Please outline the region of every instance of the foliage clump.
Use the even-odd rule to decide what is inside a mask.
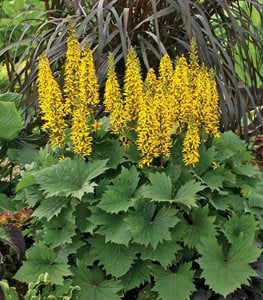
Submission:
[[[83,95],[95,95],[90,86],[84,93],[80,91],[80,80],[70,115],[67,110],[63,118],[69,127],[66,131],[64,149],[47,146],[39,151],[34,161],[26,166],[22,178],[17,186],[16,202],[33,210],[32,226],[27,227],[27,235],[33,238],[33,244],[26,254],[26,258],[14,278],[28,284],[37,281],[42,274],[48,273],[48,279],[55,291],[63,286],[68,287],[73,299],[108,300],[124,299],[130,292],[140,299],[184,300],[204,295],[221,296],[236,295],[241,291],[249,297],[262,297],[262,290],[252,289],[253,283],[262,284],[256,270],[256,263],[262,252],[258,245],[262,235],[263,181],[259,172],[251,163],[251,155],[242,141],[232,132],[218,133],[218,98],[212,73],[204,65],[200,67],[193,43],[189,61],[184,57],[177,58],[175,68],[168,55],[161,59],[158,76],[151,68],[144,82],[141,78],[139,64],[134,48],[127,59],[127,75],[122,94],[114,68],[113,54],[109,55],[109,68],[105,91],[105,106],[110,115],[99,120],[101,127],[91,132],[91,125],[96,123],[92,109],[97,104],[97,100],[89,100],[90,106]],[[84,110],[83,126],[87,126],[92,138],[89,152],[76,150],[73,139],[74,117],[79,104]],[[88,62],[92,62],[92,52],[88,49],[89,57]]]

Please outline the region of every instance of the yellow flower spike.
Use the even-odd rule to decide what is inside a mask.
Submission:
[[[219,99],[216,87],[216,83],[214,79],[214,75],[210,72],[209,72],[207,68],[203,66],[200,73],[201,73],[202,82],[201,97],[202,98],[201,103],[201,107],[200,114],[202,127],[206,133],[215,136],[219,136]]]
[[[63,90],[65,98],[65,115],[71,115],[74,105],[77,96],[79,92],[79,78],[80,52],[80,45],[78,41],[75,29],[72,27],[70,30],[69,35],[67,39],[67,45],[66,58],[64,76],[64,90]]]
[[[199,160],[199,156],[200,156],[198,151],[200,144],[199,127],[194,124],[189,124],[187,128],[187,129],[183,144],[183,160],[186,166],[187,165],[195,165]]]
[[[192,73],[198,72],[200,66],[198,53],[197,48],[196,40],[193,37],[190,44],[190,68]],[[193,74],[193,78],[195,75],[196,74]]]
[[[92,150],[92,138],[90,134],[90,128],[88,127],[87,120],[87,114],[82,104],[79,104],[78,106],[74,108],[74,111],[72,119],[71,138],[73,149],[74,154],[79,154],[83,156],[89,156]]]
[[[158,112],[159,108],[158,105],[155,101],[155,93],[158,82],[155,73],[153,69],[149,69],[147,76],[144,83],[144,94],[143,101],[140,103],[138,115],[138,120],[136,129],[137,133],[137,141],[138,149],[141,154],[141,159],[139,163],[139,167],[143,167],[144,165],[149,166],[152,162],[155,153],[157,152],[157,156],[159,156],[159,142],[156,138],[156,133],[159,129]]]
[[[108,65],[107,78],[105,86],[104,100],[105,110],[106,112],[110,113],[110,117],[111,127],[112,132],[116,134],[121,134],[124,129],[126,124],[126,120],[123,114],[124,108],[124,104],[121,93],[119,84],[115,70],[114,56],[110,52],[108,59]]]
[[[211,108],[213,109],[213,113],[211,133],[213,136],[217,137],[220,135],[219,126],[219,117],[220,119],[219,112],[219,97],[217,87],[217,85],[213,71],[210,71],[209,75],[210,79],[211,97]]]
[[[87,113],[92,113],[95,107],[99,102],[99,87],[93,56],[92,50],[86,44],[84,48],[81,52],[81,59],[79,67],[79,98],[80,100],[86,108]]]
[[[54,78],[50,67],[49,62],[47,57],[41,57],[39,64],[39,70],[37,82],[38,86],[38,95],[39,105],[41,112],[41,117],[44,122],[42,128],[47,130],[50,135],[50,143],[52,147],[64,145],[65,133],[66,124],[63,118],[64,114],[64,109],[62,101],[62,94],[58,84]]]
[[[124,123],[129,129],[129,123],[137,118],[138,112],[138,107],[142,101],[143,97],[143,80],[142,82],[140,63],[136,53],[134,49],[130,47],[127,57],[125,74],[124,83],[124,109],[123,111]]]
[[[161,58],[159,68],[159,80],[164,90],[167,91],[169,86],[172,81],[173,77],[173,65],[171,60],[168,54],[166,54]]]
[[[174,98],[175,106],[177,109],[177,113],[179,125],[180,129],[184,128],[187,123],[191,121],[193,109],[192,96],[192,92],[190,84],[190,73],[188,64],[186,59],[183,55],[176,60],[176,64],[173,76],[172,86],[174,93]]]

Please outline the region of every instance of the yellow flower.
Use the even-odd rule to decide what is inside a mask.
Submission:
[[[124,123],[127,128],[133,128],[133,125],[130,126],[130,122],[136,120],[138,113],[138,108],[143,98],[143,83],[141,75],[140,63],[136,53],[134,49],[130,47],[129,53],[128,51],[126,66],[124,82],[124,104],[123,113]]]
[[[79,98],[85,108],[86,112],[92,113],[95,107],[99,102],[99,86],[97,78],[96,71],[93,58],[92,50],[86,45],[81,53],[81,60],[79,66]]]
[[[165,91],[167,91],[173,79],[173,65],[171,60],[168,54],[166,54],[161,58],[159,68],[159,81]]]
[[[126,120],[124,117],[124,104],[120,90],[120,87],[115,70],[114,56],[110,52],[108,59],[108,64],[107,81],[106,79],[104,98],[105,111],[110,113],[111,129],[113,133],[118,134],[122,133],[126,124]]]
[[[92,131],[95,132],[99,131],[102,127],[103,123],[102,125],[102,122],[98,121],[95,120],[92,125],[91,128],[92,126]]]
[[[64,76],[64,85],[65,107],[65,115],[71,115],[77,95],[79,94],[79,77],[80,53],[80,47],[75,30],[71,28],[69,33],[69,37],[67,39],[67,45],[66,58]]]
[[[141,153],[141,160],[139,164],[141,167],[145,165],[150,166],[154,158],[160,157],[166,157],[170,155],[170,150],[172,143],[171,135],[174,125],[174,121],[172,117],[174,114],[174,109],[172,104],[171,106],[169,91],[163,83],[167,84],[160,75],[159,80],[157,80],[153,69],[149,69],[144,85],[144,96],[143,100],[139,106],[139,110],[137,130],[137,140],[138,148]]]
[[[39,64],[39,71],[37,83],[38,85],[38,97],[42,120],[44,121],[42,128],[47,130],[50,135],[50,142],[52,147],[64,145],[65,133],[66,124],[63,118],[64,115],[62,99],[62,94],[58,84],[54,78],[52,72],[50,68],[49,62],[47,57],[41,57]]]
[[[73,148],[73,152],[76,154],[80,154],[83,156],[89,156],[92,150],[92,138],[90,134],[90,129],[87,122],[87,113],[86,113],[83,105],[79,104],[78,106],[74,108],[74,111],[72,119],[71,138]]]
[[[186,59],[183,55],[176,60],[176,64],[173,76],[172,86],[174,98],[174,105],[177,109],[177,118],[179,122],[180,129],[184,128],[187,123],[191,121],[193,113],[192,92],[190,85],[190,76],[189,67]]]
[[[215,162],[213,162],[212,165],[213,170],[217,169],[219,167],[219,163]]]
[[[195,165],[199,160],[199,153],[198,151],[200,143],[199,128],[194,124],[189,124],[187,128],[187,129],[183,144],[183,160],[186,166],[187,165]]]
[[[147,76],[144,83],[144,95],[139,107],[137,127],[136,126],[137,136],[137,141],[138,149],[141,154],[141,159],[139,165],[141,167],[145,166],[150,166],[154,157],[158,157],[160,155],[159,148],[159,141],[156,137],[156,134],[159,129],[158,112],[158,104],[155,100],[155,95],[156,89],[158,82],[155,73],[153,69],[149,69]]]

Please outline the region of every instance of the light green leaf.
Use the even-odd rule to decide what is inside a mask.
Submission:
[[[73,297],[73,300],[121,300],[121,297],[117,293],[121,290],[122,286],[120,285],[119,281],[109,280],[105,280],[103,274],[101,270],[97,268],[94,268],[90,271],[82,262],[78,262],[77,267],[72,267],[72,272],[74,276],[73,279],[73,284],[80,286],[81,290],[76,292]]]
[[[206,187],[204,186],[199,182],[192,180],[187,182],[182,186],[181,186],[177,193],[175,198],[171,201],[177,203],[182,204],[190,208],[191,207],[197,207],[197,202],[196,204],[197,197],[198,199],[197,193],[205,189]]]
[[[127,273],[136,257],[137,249],[136,247],[130,246],[128,249],[126,246],[117,244],[109,243],[105,243],[104,238],[93,238],[88,241],[91,245],[91,254],[95,254],[96,260],[100,260],[100,266],[101,264],[108,274],[118,277],[122,276]]]
[[[19,104],[22,99],[22,94],[11,92],[5,92],[7,93],[0,94],[0,101],[7,102],[12,102],[16,104]]]
[[[209,237],[203,238],[197,249],[201,256],[197,261],[203,270],[202,275],[204,278],[207,285],[217,293],[225,297],[229,294],[233,292],[243,284],[249,284],[250,277],[257,276],[256,271],[252,269],[249,264],[257,260],[261,252],[253,242],[250,237],[239,236],[232,244],[228,252],[225,256],[222,249],[219,245],[215,237]]]
[[[191,216],[191,221],[189,225],[189,223],[185,221],[180,223],[176,228],[178,231],[183,232],[183,237],[182,237],[184,244],[188,246],[189,248],[193,248],[197,245],[200,240],[201,237],[211,236],[215,236],[216,232],[214,223],[215,221],[215,217],[211,216],[209,216],[209,212],[208,207],[204,207],[192,211]]]
[[[243,215],[239,216],[235,214],[233,214],[231,218],[225,222],[224,227],[224,231],[225,235],[230,243],[231,243],[242,234],[253,239],[254,239],[256,233],[258,229],[258,223],[255,219],[254,215],[250,214],[251,215]]]
[[[57,216],[58,216],[61,211],[63,208],[71,199],[66,197],[52,197],[50,198],[45,198],[40,204],[34,211],[33,216],[35,216],[41,219],[44,218],[46,218],[48,222],[52,217]]]
[[[124,290],[127,291],[140,286],[140,285],[146,283],[144,282],[150,281],[151,271],[151,270],[147,263],[140,260],[136,260],[129,271],[122,277],[121,278],[121,282],[124,287]]]
[[[136,190],[139,180],[139,174],[134,166],[130,170],[123,167],[121,173],[117,177],[113,179],[112,184],[108,187],[106,191],[103,195],[101,200],[98,206],[105,211],[109,213],[118,213],[122,211],[127,211],[129,207],[134,205],[133,199],[135,190]]]
[[[71,273],[66,263],[58,262],[56,258],[56,255],[54,251],[43,244],[39,243],[31,248],[27,253],[27,261],[24,261],[22,267],[21,266],[14,278],[19,281],[29,283],[33,281],[36,281],[41,274],[48,273],[50,280],[52,284],[63,285],[63,277],[71,275]]]
[[[175,259],[175,254],[182,248],[174,241],[164,241],[164,242],[158,245],[156,249],[154,249],[150,246],[149,246],[144,250],[143,250],[141,255],[141,259],[145,260],[149,259],[155,262],[159,262],[165,269],[170,266],[171,266]]]
[[[67,158],[63,161],[34,173],[37,182],[40,186],[40,189],[44,191],[49,197],[56,196],[71,196],[81,199],[85,193],[93,193],[96,184],[89,181],[103,173],[106,169],[106,160],[86,163],[84,159],[80,156],[75,156],[73,159]]]
[[[172,189],[171,177],[167,176],[164,172],[160,173],[151,173],[149,174],[149,178],[151,185],[145,186],[143,190],[143,196],[146,198],[152,199],[154,201],[159,201],[157,202],[166,201],[171,201]]]
[[[190,270],[191,268],[191,264],[187,264],[181,265],[176,273],[166,272],[166,276],[157,276],[155,285],[152,290],[158,292],[159,296],[158,300],[159,299],[166,300],[185,300],[190,299],[191,294],[196,290],[194,285],[193,280],[194,271]]]
[[[17,135],[18,133],[23,127],[22,121],[20,115],[17,110],[14,103],[10,102],[4,102],[0,101],[0,137],[1,139],[10,140],[14,139]]]
[[[171,240],[171,234],[169,229],[174,227],[179,221],[179,218],[176,217],[177,212],[178,211],[172,208],[164,207],[156,211],[156,206],[152,203],[144,202],[137,210],[129,215],[125,220],[129,226],[129,230],[133,238],[133,241],[146,246],[151,245],[155,250],[159,243],[165,240]]]

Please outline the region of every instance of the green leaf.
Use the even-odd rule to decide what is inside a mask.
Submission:
[[[40,189],[44,191],[49,197],[56,196],[71,196],[81,199],[85,193],[93,193],[96,184],[89,181],[103,173],[106,169],[106,160],[91,162],[86,163],[84,159],[80,156],[75,156],[73,159],[67,158],[63,161],[57,164],[47,168],[41,170],[34,173],[37,182],[40,186]]]
[[[82,202],[77,206],[75,212],[76,218],[76,226],[80,231],[85,233],[89,233],[93,234],[93,231],[97,228],[97,224],[93,224],[89,219],[92,214],[90,208],[86,202]]]
[[[164,172],[161,173],[151,173],[149,174],[149,178],[151,185],[146,186],[143,190],[143,196],[146,198],[153,199],[151,200],[159,202],[164,201],[171,201],[172,189],[171,177],[167,176]]]
[[[246,143],[240,139],[237,135],[230,131],[229,131],[222,133],[219,138],[215,138],[214,140],[214,144],[216,149],[217,154],[216,157],[216,161],[221,162],[223,162],[232,159],[236,157],[237,160],[241,162],[249,162],[251,159],[251,153],[247,150]]]
[[[51,220],[54,216],[58,216],[61,211],[63,208],[71,199],[66,197],[52,197],[50,198],[45,198],[40,204],[34,211],[33,216],[35,216],[41,219],[46,217],[47,221]]]
[[[169,272],[167,271],[165,276],[161,276],[156,278],[156,283],[152,290],[158,292],[159,296],[159,299],[166,300],[174,300],[176,294],[176,300],[183,300],[190,299],[191,294],[196,290],[194,285],[193,280],[194,271],[191,270],[191,264],[187,264],[181,265],[178,269],[176,273]]]
[[[65,209],[58,217],[54,217],[44,225],[44,234],[43,239],[44,243],[50,246],[51,248],[55,248],[59,246],[61,247],[66,244],[72,242],[72,237],[76,235],[75,228],[75,221],[73,215],[72,217],[72,212],[67,212]]]
[[[230,243],[231,243],[242,234],[245,236],[250,237],[251,237],[253,240],[258,229],[258,222],[256,221],[254,216],[250,214],[239,216],[235,214],[233,214],[231,218],[225,222],[224,227],[224,231],[225,235]]]
[[[143,250],[141,255],[141,259],[145,260],[149,259],[155,262],[159,262],[165,269],[170,266],[171,266],[175,259],[175,255],[181,248],[177,243],[176,241],[164,241],[164,242],[158,245],[156,249],[154,249],[150,246],[149,246],[144,250]]]
[[[102,159],[108,159],[107,166],[111,168],[115,168],[125,160],[124,157],[124,149],[120,144],[120,143],[117,139],[115,140],[107,140],[102,142],[98,144],[93,145],[93,151],[92,149],[91,159],[95,160]]]
[[[261,252],[253,242],[250,237],[245,237],[242,235],[233,242],[228,252],[224,255],[222,248],[219,245],[215,237],[209,237],[203,238],[197,249],[201,256],[197,261],[203,270],[202,274],[205,279],[206,284],[217,293],[223,295],[224,297],[233,292],[243,284],[249,284],[249,280],[251,276],[257,276],[256,271],[252,269],[249,264],[257,260]]]
[[[4,102],[0,101],[0,137],[1,139],[10,140],[14,139],[17,135],[18,133],[23,127],[22,121],[20,115],[17,110],[14,103],[10,102]]]
[[[16,209],[15,204],[14,206],[14,201],[5,195],[6,194],[0,193],[0,211],[2,210],[15,211]]]
[[[27,187],[29,187],[37,183],[36,182],[36,181],[33,175],[33,174],[28,172],[28,173],[23,174],[22,178],[21,179],[18,183],[16,187],[16,192]]]
[[[73,295],[73,300],[121,300],[121,297],[116,294],[123,288],[118,281],[110,280],[105,280],[102,271],[97,268],[92,269],[94,270],[89,270],[82,262],[78,262],[77,267],[72,267],[72,272],[74,276],[73,279],[73,284],[80,286],[81,290],[76,292],[74,296]]]
[[[200,240],[201,237],[211,236],[215,236],[216,232],[214,223],[216,218],[211,216],[209,216],[209,212],[208,207],[204,207],[192,211],[191,215],[191,219],[190,223],[186,222],[187,221],[182,222],[176,227],[177,231],[179,231],[183,232],[183,240],[184,244],[188,246],[189,248],[193,248],[197,245]]]
[[[105,211],[109,213],[118,213],[122,211],[127,211],[129,207],[134,205],[133,199],[135,190],[136,190],[139,180],[139,174],[134,166],[130,170],[123,167],[121,173],[117,177],[113,179],[112,184],[108,187],[106,191],[103,195],[101,200],[98,206]]]
[[[213,163],[214,161],[215,163],[215,158],[216,154],[215,147],[213,146],[210,148],[208,149],[207,150],[203,144],[199,149],[200,158],[194,169],[195,172],[200,176],[201,176],[207,171],[210,169]]]
[[[177,203],[182,204],[190,208],[191,207],[197,207],[197,202],[196,204],[197,197],[198,199],[197,193],[205,189],[206,187],[201,184],[201,183],[194,180],[191,180],[187,182],[182,186],[181,186],[177,193],[175,198],[171,201]]]
[[[19,281],[29,283],[37,280],[40,275],[47,272],[50,280],[52,284],[63,285],[63,277],[71,275],[71,273],[66,263],[62,263],[57,261],[55,252],[43,244],[39,243],[31,248],[27,253],[27,261],[24,261],[22,267],[21,266],[14,278]]]
[[[258,173],[258,169],[254,166],[249,163],[244,165],[243,163],[242,165],[240,161],[239,161],[237,162],[236,162],[233,169],[236,174],[241,175],[248,177],[255,177]]]
[[[137,248],[132,246],[128,248],[126,246],[110,243],[105,243],[104,238],[93,238],[88,241],[91,245],[91,253],[95,255],[96,259],[100,261],[100,266],[101,264],[108,274],[118,277],[122,276],[127,273],[131,266],[136,256],[135,256],[137,252]]]
[[[236,184],[236,175],[229,170],[224,169],[224,167],[219,167],[219,168],[207,172],[202,178],[202,179],[204,182],[211,190],[212,191],[216,190],[220,192],[220,191],[223,187],[223,183],[226,182],[233,183],[231,184]]]
[[[17,105],[19,104],[22,99],[22,94],[10,92],[5,92],[7,93],[0,94],[0,101],[7,102],[12,102],[16,104]]]
[[[147,263],[140,260],[136,260],[129,271],[122,277],[121,278],[121,282],[124,287],[124,290],[127,291],[140,286],[140,285],[146,283],[144,282],[150,281],[151,271],[150,267]]]
[[[177,212],[178,211],[172,208],[164,207],[156,211],[156,206],[152,203],[148,203],[146,202],[139,206],[137,210],[129,215],[125,220],[129,226],[129,230],[133,238],[133,241],[139,244],[146,245],[144,246],[151,245],[155,250],[159,243],[165,240],[171,240],[171,234],[169,229],[174,227],[179,221],[179,218],[176,217]]]
[[[97,233],[104,235],[106,243],[110,242],[118,244],[123,244],[128,247],[129,242],[132,238],[130,233],[128,230],[128,226],[126,222],[124,221],[123,216],[117,215],[113,215],[105,214],[101,226]]]

